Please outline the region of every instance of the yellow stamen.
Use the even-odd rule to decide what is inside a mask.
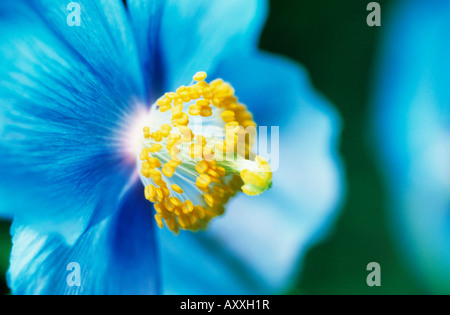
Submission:
[[[211,181],[210,177],[206,174],[201,174],[197,179],[196,185],[200,188],[204,188],[208,187],[211,182]]]
[[[159,152],[158,151],[162,149],[162,145],[158,144],[155,144],[151,145],[148,149],[148,151],[151,153]]]
[[[196,81],[204,81],[207,77],[207,76],[206,72],[199,72],[195,74],[193,78]]]
[[[157,214],[154,215],[156,216],[154,216],[158,226],[161,228],[165,227],[164,226],[161,215]]]
[[[243,104],[239,103],[232,86],[221,79],[217,79],[209,83],[205,81],[207,74],[199,71],[193,78],[195,82],[192,86],[182,86],[175,91],[166,93],[156,103],[159,112],[165,123],[154,129],[152,125],[143,128],[142,149],[138,157],[141,177],[145,187],[145,198],[154,203],[156,224],[161,228],[165,226],[173,232],[178,233],[180,229],[195,231],[206,228],[209,222],[215,217],[222,215],[228,200],[239,192],[252,196],[258,195],[270,188],[272,176],[269,164],[265,160],[250,153],[255,140],[255,134],[245,129],[256,126],[252,115]],[[216,128],[222,128],[224,135],[220,138],[203,134],[194,134],[191,119],[195,124],[195,119],[206,120]],[[231,155],[231,160],[227,159]]]
[[[144,127],[143,129],[144,133],[144,137],[148,139],[150,136],[150,128],[148,127]]]
[[[178,193],[181,194],[185,193],[184,192],[182,188],[175,184],[171,185],[172,190],[173,190]]]

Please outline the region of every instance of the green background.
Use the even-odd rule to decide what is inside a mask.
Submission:
[[[366,23],[368,1],[358,0],[272,0],[269,20],[262,35],[261,48],[287,56],[301,63],[309,70],[314,86],[332,102],[340,112],[344,123],[341,141],[341,152],[345,165],[348,192],[338,221],[326,240],[312,249],[307,255],[299,278],[289,292],[293,294],[419,294],[424,293],[419,285],[408,272],[396,251],[387,226],[388,217],[386,188],[376,167],[372,148],[369,139],[369,105],[373,71],[386,17],[395,1],[378,1],[382,8],[382,27],[368,27]],[[8,293],[4,277],[8,265],[10,246],[9,223],[0,223],[0,293]],[[366,283],[367,272],[366,267],[368,263],[374,261],[381,264],[382,287],[368,287]]]

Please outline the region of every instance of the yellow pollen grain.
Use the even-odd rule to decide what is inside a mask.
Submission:
[[[169,212],[173,212],[175,209],[176,208],[171,202],[167,201],[165,202],[164,203],[165,207]]]
[[[212,170],[216,170],[217,168],[217,162],[214,160],[209,161],[207,160],[206,162],[209,168],[214,169]]]
[[[219,166],[214,170],[218,173],[219,177],[224,177],[226,175],[226,171],[225,168],[224,168],[220,166]]]
[[[193,203],[189,200],[187,200],[183,203],[182,208],[183,213],[187,214],[193,211],[194,207]]]
[[[204,188],[208,187],[211,182],[211,178],[206,174],[201,174],[198,178],[197,176],[196,185],[200,188]]]
[[[170,166],[167,164],[165,164],[161,171],[165,176],[170,178],[171,177],[172,177],[175,172],[175,169]]]
[[[179,227],[176,221],[175,217],[171,216],[167,222],[166,220],[166,223],[170,231],[171,230],[173,233],[178,234],[179,232]]]
[[[181,136],[181,135],[173,133],[171,133],[168,138],[169,139],[167,140],[175,143],[180,140]]]
[[[171,216],[170,212],[166,211],[162,213],[161,216],[162,218],[166,220],[166,223],[168,219],[169,220],[172,215]]]
[[[194,210],[200,219],[204,219],[205,217],[205,211],[203,207],[199,205],[196,205],[194,208]]]
[[[172,115],[171,120],[171,124],[175,126],[176,128],[177,119],[181,117],[183,112],[183,107],[181,106],[174,106],[171,111]]]
[[[255,127],[257,126],[255,122],[251,120],[245,120],[245,121],[241,123],[242,127],[247,128],[251,126],[251,127]]]
[[[149,157],[148,156],[147,161],[150,166],[150,168],[159,168],[161,165],[161,163],[158,158],[154,157]]]
[[[256,186],[263,185],[265,181],[259,176],[253,172],[247,169],[244,169],[240,174],[243,181],[246,182],[250,182]]]
[[[172,128],[169,124],[163,124],[160,131],[162,136],[164,137],[168,137]]]
[[[191,158],[195,159],[198,158],[202,157],[202,153],[203,149],[202,145],[198,144],[191,144],[190,152]]]
[[[179,87],[176,91],[176,93],[178,96],[183,92],[187,90],[187,87],[183,85]]]
[[[150,184],[145,187],[145,195],[146,199],[154,199],[156,195],[155,187],[154,186]]]
[[[176,216],[180,216],[182,212],[179,207],[175,207],[174,205],[175,208],[173,212]]]
[[[207,192],[204,196],[205,202],[211,207],[215,206],[214,205],[214,200],[213,196],[208,193]]]
[[[220,108],[224,107],[224,105],[223,101],[216,97],[214,98],[213,98],[212,102],[214,106],[218,107],[216,108]]]
[[[170,197],[169,200],[169,202],[177,208],[181,206],[182,204],[182,203],[179,198],[175,197]]]
[[[228,110],[224,111],[221,115],[221,116],[224,122],[226,122],[226,123],[234,121],[235,117],[235,113],[233,111]]]
[[[188,212],[188,216],[187,217],[189,221],[190,225],[193,230],[195,230],[194,224],[195,225],[198,221],[198,215],[194,212],[192,211],[194,210],[192,210]]]
[[[162,141],[162,135],[160,131],[157,131],[151,134],[151,138],[155,141],[158,142]]]
[[[175,184],[171,185],[172,190],[176,192],[177,193],[182,194],[184,193],[183,189],[179,186]]]
[[[169,106],[160,106],[159,108],[160,112],[164,113],[165,112],[169,111],[171,109],[171,105],[167,105]]]
[[[217,98],[218,97],[219,99],[223,98],[222,99],[229,96],[232,96],[234,92],[232,88],[229,84],[225,83],[222,83],[215,87],[214,92]]]
[[[161,182],[162,177],[160,172],[154,169],[150,169],[152,170],[149,170],[150,176],[155,183],[159,182],[160,180]]]
[[[194,85],[202,88],[202,89],[206,87],[209,87],[209,84],[205,81],[200,81],[198,82]]]
[[[163,227],[164,229],[164,225],[161,217],[159,214],[155,214],[155,216],[154,216],[157,223],[158,227],[162,229]]]
[[[208,169],[208,163],[207,165],[206,161],[200,161],[196,166],[195,168],[198,173],[200,174],[204,174]]]
[[[207,73],[205,72],[198,72],[194,75],[193,79],[196,81],[204,81],[207,77]]]
[[[179,126],[178,128],[182,137],[181,140],[183,142],[191,142],[194,137],[192,130],[187,127],[183,126]]]
[[[163,213],[165,209],[163,205],[160,203],[155,203],[154,206],[155,209],[158,214],[162,214]]]
[[[141,161],[145,161],[148,158],[149,154],[148,150],[144,148],[145,149],[142,149],[140,154],[139,157]]]
[[[151,176],[150,171],[152,171],[148,168],[144,168],[144,166],[141,170],[141,175],[145,177],[145,178],[149,178]]]
[[[144,127],[143,130],[144,134],[144,138],[148,139],[150,136],[150,128],[148,127]]]
[[[158,202],[162,202],[164,199],[164,195],[161,189],[162,188],[156,188],[156,199]]]
[[[210,177],[214,178],[218,178],[219,176],[219,174],[215,171],[211,169],[208,169],[207,173]]]
[[[178,217],[178,222],[180,226],[182,229],[186,229],[188,225],[188,223],[185,217],[180,214]]]
[[[208,117],[212,116],[213,112],[212,114],[212,108],[210,107],[202,107],[202,109],[200,111],[200,116],[204,117]]]
[[[187,126],[189,122],[189,115],[185,113],[181,112],[177,114],[172,116],[172,118],[175,122],[177,126]]]
[[[180,161],[170,160],[165,164],[175,169],[183,162]]]
[[[189,92],[189,90],[185,89],[187,90],[182,91],[179,95],[180,97],[183,101],[184,102],[189,102],[191,99]]]
[[[214,88],[215,88],[225,82],[221,79],[219,78],[217,79],[216,79],[210,82],[210,86]]]
[[[231,121],[227,123],[226,122],[225,127],[226,129],[230,128],[234,128],[239,127],[239,123],[236,121]]]
[[[154,179],[154,183],[158,186],[162,188],[165,187],[167,187],[167,185],[165,181],[161,179],[157,180],[159,179],[155,180]]]
[[[170,196],[170,190],[166,187],[162,187],[161,190],[163,193],[163,194],[166,198]]]
[[[164,97],[162,98],[157,101],[157,105],[161,107],[170,106],[171,102],[172,101],[167,98]]]
[[[171,100],[171,101],[176,99],[177,97],[176,93],[172,92],[168,92],[170,93],[165,93],[165,97],[170,100]]]
[[[210,99],[214,98],[214,95],[212,89],[209,87],[205,87],[202,91],[202,96],[206,99]]]
[[[202,100],[198,100],[196,103],[197,106],[202,107],[206,107],[210,106],[211,102],[210,100],[204,99],[200,99]]]
[[[162,149],[162,145],[160,144],[155,144],[151,145],[148,149],[149,152],[151,153],[155,153],[161,150]]]
[[[192,100],[195,100],[200,98],[202,90],[202,88],[198,86],[192,86],[189,90],[189,95]]]
[[[184,103],[184,101],[180,98],[182,97],[177,96],[177,97],[174,101],[174,106],[177,107],[183,107]]]
[[[192,105],[190,106],[188,111],[189,115],[194,116],[198,116],[200,114],[201,108],[200,106],[196,105]]]
[[[251,121],[253,120],[253,116],[250,112],[246,111],[241,111],[243,112],[239,112],[238,118],[242,121],[246,121],[247,120]]]

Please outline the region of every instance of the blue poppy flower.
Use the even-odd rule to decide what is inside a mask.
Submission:
[[[304,70],[294,62],[257,50],[257,42],[268,11],[266,1],[160,1],[128,0],[126,9],[119,0],[80,0],[80,26],[67,26],[68,2],[61,0],[4,1],[0,5],[0,82],[0,164],[0,213],[14,220],[11,230],[13,244],[8,280],[14,294],[147,294],[170,293],[209,294],[273,293],[282,291],[292,280],[298,261],[307,248],[323,236],[332,222],[342,193],[341,170],[336,148],[340,121],[326,101],[314,91]],[[177,99],[196,99],[196,88],[202,89],[203,101],[213,88],[215,98],[202,105],[191,103],[188,117],[201,116],[214,127],[218,122],[245,125],[280,126],[280,161],[278,170],[268,174],[265,160],[256,158],[251,167],[207,165],[208,175],[203,177],[191,170],[195,163],[177,169],[178,164],[167,160],[163,146],[168,148],[171,128],[188,128],[186,116],[176,110]],[[247,195],[258,194],[274,183],[270,190],[255,198],[240,194],[228,202],[225,214],[208,222],[213,217],[222,214],[228,197],[216,204],[222,187],[229,194],[237,189],[226,175],[238,173],[237,183]],[[78,263],[81,283],[71,286],[67,281],[71,263]],[[187,200],[166,199],[177,191],[186,191]],[[192,199],[204,198],[205,209],[193,208]],[[197,135],[185,141],[194,146],[202,141]],[[166,211],[180,210],[174,222]],[[254,115],[234,99],[234,92]],[[208,84],[202,71],[206,71],[213,80]],[[207,197],[208,184],[217,189]]]
[[[433,292],[450,292],[450,273],[448,269],[450,254],[448,247],[450,240],[449,212],[450,200],[450,90],[449,61],[450,47],[448,37],[450,30],[450,3],[446,1],[406,1],[398,6],[392,15],[392,22],[387,29],[378,77],[379,82],[375,101],[377,134],[383,158],[382,167],[386,174],[393,201],[393,225],[400,249],[405,258],[405,263],[422,282],[424,288]]]

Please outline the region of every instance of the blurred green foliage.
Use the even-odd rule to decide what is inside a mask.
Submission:
[[[344,126],[341,141],[341,151],[346,169],[348,192],[339,220],[328,238],[309,252],[296,285],[290,293],[297,294],[421,294],[422,290],[409,274],[397,255],[387,228],[386,192],[381,177],[376,168],[372,149],[368,140],[369,108],[371,76],[383,27],[369,28],[366,23],[367,12],[366,7],[370,1],[356,0],[272,0],[270,16],[262,37],[261,48],[285,55],[302,63],[309,71],[315,87],[329,99],[337,107],[343,118]],[[0,222],[0,293],[6,293],[7,289],[4,277],[8,264],[10,247],[9,224]],[[366,267],[372,260],[381,264],[382,287],[369,288],[366,283],[367,272]],[[394,1],[379,1],[382,8],[382,24]]]
[[[348,193],[339,219],[329,238],[309,252],[303,266],[298,285],[290,293],[311,294],[419,294],[424,293],[418,284],[407,271],[408,267],[403,264],[396,252],[388,227],[387,195],[380,175],[376,168],[374,150],[370,142],[370,112],[369,105],[372,91],[373,73],[381,38],[390,10],[396,1],[378,1],[382,10],[382,27],[368,27],[366,23],[368,12],[365,8],[370,1],[354,0],[303,0],[299,1],[273,0],[271,4],[271,14],[262,39],[261,47],[290,57],[302,63],[310,73],[314,86],[336,106],[342,117],[344,127],[341,139],[341,153],[345,164]],[[367,287],[366,278],[369,273],[366,269],[369,262],[378,262],[381,266],[382,287]]]
[[[9,263],[9,257],[11,246],[9,230],[9,223],[4,221],[0,221],[0,295],[4,295],[9,291],[7,286],[5,277],[6,273]]]

